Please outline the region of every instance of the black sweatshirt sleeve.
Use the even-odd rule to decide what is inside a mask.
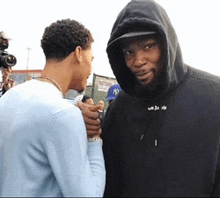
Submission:
[[[211,197],[220,197],[220,151],[219,149],[218,158],[217,165],[216,167],[215,180],[212,193]]]
[[[120,197],[120,168],[120,163],[118,159],[119,154],[117,150],[117,139],[115,135],[116,134],[118,133],[117,128],[117,123],[113,120],[115,120],[114,112],[113,114],[112,108],[109,107],[104,118],[104,121],[102,127],[102,136],[101,136],[103,140],[103,151],[105,160],[106,174],[106,186],[105,190],[104,197]]]

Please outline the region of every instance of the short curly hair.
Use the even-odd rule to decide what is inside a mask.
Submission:
[[[46,27],[42,38],[41,41],[41,46],[46,57],[46,60],[54,59],[58,61],[62,61],[64,59],[71,53],[75,50],[77,46],[80,46],[84,50],[88,48],[94,40],[90,31],[87,29],[80,23],[74,20],[66,19],[62,19],[64,20],[59,20],[54,23],[53,23],[48,27]]]

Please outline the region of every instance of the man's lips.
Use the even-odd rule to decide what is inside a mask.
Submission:
[[[144,72],[136,73],[136,77],[140,80],[145,80],[151,76],[152,74],[153,76],[153,71],[152,70]]]

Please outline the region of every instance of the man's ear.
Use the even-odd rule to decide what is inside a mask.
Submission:
[[[82,60],[82,48],[79,46],[77,46],[74,52],[75,56],[75,59],[77,63],[80,63]]]

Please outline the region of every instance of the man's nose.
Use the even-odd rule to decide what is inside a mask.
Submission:
[[[147,57],[145,56],[143,50],[137,50],[134,57],[134,67],[141,67],[147,63],[148,61]]]

